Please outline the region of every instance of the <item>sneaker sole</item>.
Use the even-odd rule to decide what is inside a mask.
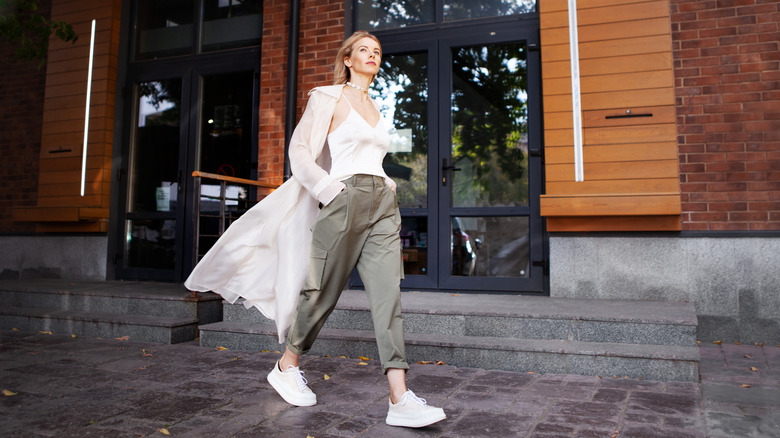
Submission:
[[[386,424],[393,426],[405,427],[414,428],[419,428],[428,426],[446,419],[446,414],[442,414],[422,419],[418,419],[416,423],[403,418],[391,418],[389,415],[386,419]]]
[[[299,398],[289,394],[285,390],[284,383],[277,380],[273,373],[268,373],[267,380],[280,396],[288,403],[295,406],[303,407],[312,406],[316,405],[316,395],[313,400],[305,398]]]

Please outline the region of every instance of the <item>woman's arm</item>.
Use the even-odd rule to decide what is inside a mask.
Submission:
[[[289,154],[290,165],[293,176],[311,195],[324,205],[329,204],[346,185],[342,182],[335,180],[323,169],[316,163],[312,151],[311,139],[313,129],[322,129],[326,131],[322,134],[327,135],[327,131],[330,125],[330,120],[317,120],[316,113],[319,105],[327,105],[327,100],[333,98],[316,91],[311,96],[301,119],[295,129],[290,141]]]

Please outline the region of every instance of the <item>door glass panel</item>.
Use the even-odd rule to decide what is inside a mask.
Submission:
[[[134,220],[128,220],[126,226],[125,264],[129,267],[164,269],[173,269],[175,264],[175,219],[179,190],[178,183],[181,100],[181,79],[165,80],[136,84],[136,95],[137,121],[132,137],[130,160],[129,202],[128,211],[134,216]]]
[[[140,60],[179,55],[192,53],[193,44],[193,0],[136,0],[133,18],[133,60]]]
[[[402,0],[398,1],[384,0],[357,0],[358,16],[358,29],[373,30],[397,28],[418,24],[431,23],[434,21],[434,0]]]
[[[450,21],[486,17],[492,17],[533,12],[536,10],[536,0],[444,0],[444,21]]]
[[[406,275],[426,275],[428,272],[428,238],[427,225],[428,217],[407,217],[402,219],[400,235],[403,249],[404,271]]]
[[[175,219],[142,219],[142,220],[128,220],[128,229],[126,253],[126,266],[137,268],[170,269],[175,269]]]
[[[208,76],[203,77],[200,137],[199,169],[205,172],[246,179],[252,179],[252,101],[254,81],[254,73],[250,71]],[[204,255],[216,241],[220,233],[220,226],[224,229],[251,207],[249,202],[250,194],[246,186],[226,184],[225,191],[225,223],[220,224],[219,219],[221,187],[218,181],[203,179],[201,183],[200,204],[201,217],[199,223],[198,256]]]
[[[181,79],[137,83],[137,123],[132,142],[130,166],[130,198],[129,212],[162,212],[175,211],[178,191],[178,182],[181,100]]]
[[[452,48],[452,82],[451,109],[452,127],[450,168],[444,176],[450,178],[450,198],[452,207],[500,207],[523,206],[528,204],[528,131],[526,51],[523,43],[508,43],[466,47]]]
[[[528,277],[529,245],[529,217],[511,216],[509,217],[452,217],[451,224],[451,252],[452,276],[519,277]]]
[[[385,172],[397,183],[397,195],[399,208],[426,208],[428,203],[428,157],[427,106],[428,102],[427,53],[388,55],[383,57],[381,69],[372,87],[379,92],[377,99],[382,108],[383,125],[390,130],[391,144],[383,164]]]
[[[202,43],[202,50],[207,51],[259,45],[262,32],[262,0],[206,0],[204,6],[204,17]]]

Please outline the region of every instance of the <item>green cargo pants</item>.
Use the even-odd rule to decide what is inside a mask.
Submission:
[[[401,224],[401,219],[394,193],[381,177],[366,175],[356,175],[344,181],[347,187],[323,208],[313,227],[313,237],[307,278],[301,292],[297,312],[287,336],[287,347],[295,354],[302,355],[309,351],[327,318],[335,307],[352,271],[356,267],[365,287],[370,305],[380,358],[384,372],[391,368],[408,369],[405,352],[400,296],[400,281],[403,276],[403,266],[399,233]]]

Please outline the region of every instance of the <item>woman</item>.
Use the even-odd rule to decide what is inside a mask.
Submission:
[[[308,352],[325,321],[335,306],[352,270],[356,267],[364,283],[371,307],[380,358],[390,389],[387,424],[396,426],[423,427],[445,419],[444,410],[430,406],[406,387],[405,376],[408,366],[405,355],[402,318],[400,311],[401,250],[399,233],[401,220],[395,197],[395,184],[382,170],[382,161],[389,145],[389,136],[382,126],[378,108],[367,92],[381,65],[381,47],[376,37],[361,30],[345,40],[336,58],[335,85],[315,88],[290,143],[289,155],[293,178],[232,225],[192,273],[185,285],[192,290],[213,290],[233,302],[239,297],[245,297],[245,307],[254,306],[276,322],[281,342],[283,332],[289,326],[285,353],[268,376],[268,381],[287,402],[297,406],[316,405],[316,395],[307,387],[303,372],[298,368],[299,356]],[[308,270],[298,269],[302,249],[300,235],[310,242]],[[236,242],[247,233],[252,237],[241,243]]]

